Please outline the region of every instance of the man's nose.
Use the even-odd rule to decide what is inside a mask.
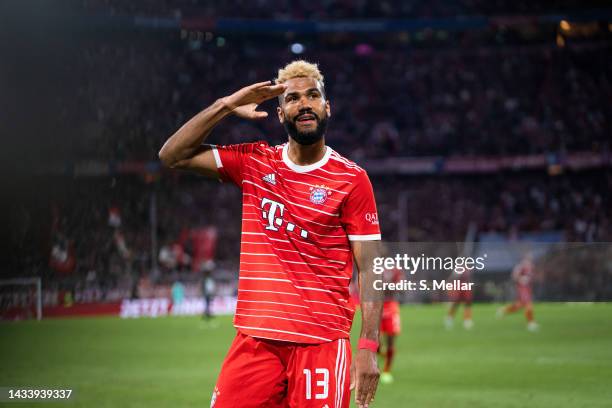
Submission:
[[[300,97],[298,101],[298,108],[300,111],[304,109],[311,110],[310,101],[308,97],[303,95],[303,96]]]

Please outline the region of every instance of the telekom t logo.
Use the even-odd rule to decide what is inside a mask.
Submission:
[[[283,222],[282,216],[285,208],[284,204],[271,200],[267,198],[263,198],[261,204],[263,218],[267,220],[268,223],[265,228],[268,230],[279,231],[277,226],[281,226]],[[276,217],[277,211],[279,212],[279,218]],[[269,204],[268,210],[266,212],[266,206]]]
[[[265,227],[266,230],[278,231],[283,224],[284,221],[283,216],[285,209],[285,205],[267,198],[262,198],[261,205],[262,215],[267,224]],[[287,232],[292,232],[296,229],[296,225],[288,221],[286,228]],[[308,232],[298,226],[299,234],[302,238],[308,238]]]

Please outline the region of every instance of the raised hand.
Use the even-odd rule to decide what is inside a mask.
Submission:
[[[272,81],[261,82],[245,87],[226,97],[222,98],[222,103],[235,114],[240,117],[247,119],[260,119],[268,116],[267,112],[257,110],[258,105],[267,100],[281,95],[287,89],[285,84],[272,85]]]

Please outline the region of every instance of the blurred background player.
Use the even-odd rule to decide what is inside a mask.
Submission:
[[[448,292],[448,296],[451,303],[445,320],[445,327],[448,329],[452,329],[454,325],[454,320],[457,310],[462,303],[464,304],[463,323],[463,327],[468,330],[472,328],[474,324],[472,317],[472,306],[473,294],[472,290],[452,290]],[[470,283],[472,270],[471,268],[467,268],[462,274],[452,273],[447,281],[458,280],[463,283]]]
[[[173,307],[177,307],[181,305],[183,302],[185,298],[185,288],[183,284],[182,284],[180,280],[176,280],[172,286],[171,293],[172,293],[172,297]]]
[[[214,267],[214,262],[210,260],[207,266],[203,271],[202,284],[202,295],[204,303],[204,307],[203,318],[206,322],[210,322],[211,318],[213,317],[212,312],[212,304],[214,296],[215,290],[215,282],[211,272]]]
[[[192,268],[195,273],[202,273],[202,278],[200,283],[202,296],[204,304],[204,310],[202,316],[205,322],[213,327],[217,327],[215,323],[211,321],[212,315],[212,304],[216,289],[213,273],[216,266],[214,259],[217,246],[218,231],[216,227],[211,225],[201,227],[193,228],[190,233],[191,244],[193,248],[193,259]]]
[[[516,285],[516,298],[515,302],[498,310],[498,317],[502,317],[509,314],[516,312],[524,308],[527,321],[527,330],[534,331],[538,330],[539,326],[534,320],[534,316],[532,300],[532,284],[534,271],[533,256],[531,253],[527,253],[524,257],[514,268],[512,274],[512,278]]]
[[[393,382],[393,377],[391,373],[391,368],[395,353],[396,336],[400,334],[401,330],[400,309],[400,304],[397,298],[397,291],[386,290],[385,293],[380,330],[381,341],[380,342],[379,354],[384,357],[385,361],[382,373],[379,380],[384,384]],[[403,278],[402,273],[399,269],[385,270],[382,275],[384,282],[399,282]]]

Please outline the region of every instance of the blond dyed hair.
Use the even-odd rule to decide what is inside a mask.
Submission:
[[[277,77],[275,81],[278,84],[283,83],[290,79],[303,77],[306,78],[311,78],[317,80],[324,88],[324,78],[320,71],[319,72],[318,64],[308,62],[304,60],[297,60],[288,64],[283,68],[279,69]]]

